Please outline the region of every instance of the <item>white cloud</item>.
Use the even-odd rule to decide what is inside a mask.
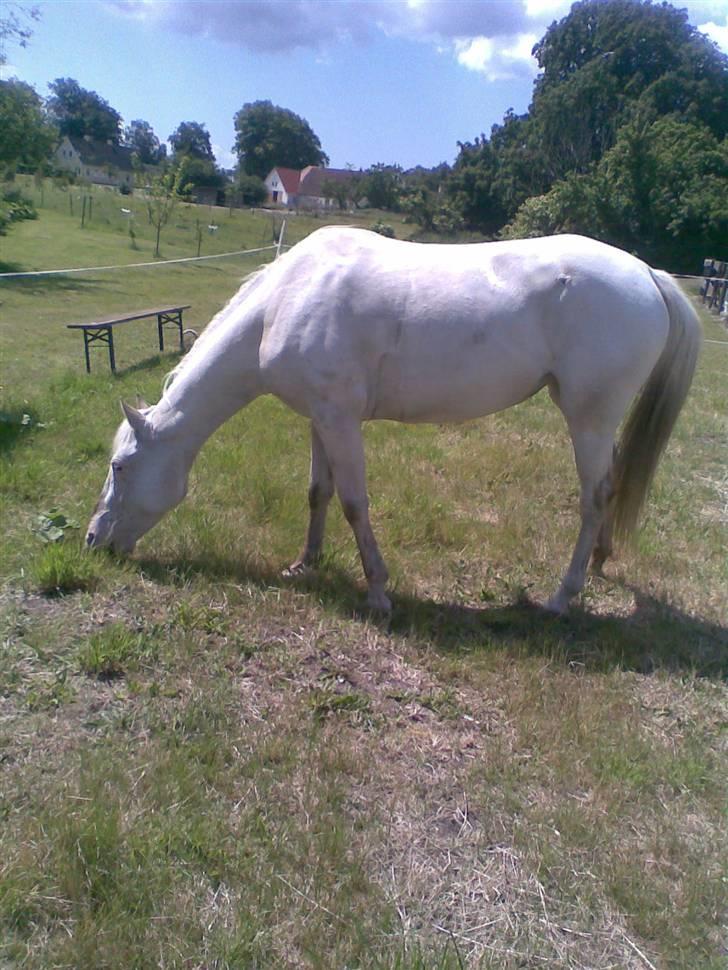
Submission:
[[[487,2],[479,0],[369,0],[365,3],[358,0],[252,0],[201,0],[191,3],[180,0],[109,0],[111,6],[118,11],[154,26],[223,40],[252,49],[271,51],[289,50],[298,47],[319,49],[344,40],[367,41],[379,33],[421,40],[508,36],[525,31],[528,25],[527,3],[553,4],[554,0],[508,0],[504,2]]]
[[[0,80],[7,80],[16,76],[17,72],[17,68],[10,64],[0,64]]]
[[[526,12],[528,17],[536,19],[547,18],[560,18],[568,14],[571,6],[571,0],[526,0]]]
[[[531,51],[539,35],[527,33],[497,40],[485,37],[477,37],[467,41],[455,41],[455,49],[458,62],[470,70],[482,73],[489,81],[506,80],[535,74],[537,70],[536,60],[531,56]]]
[[[368,42],[381,35],[434,44],[438,49],[450,51],[464,68],[482,73],[488,79],[501,79],[534,74],[535,66],[529,51],[552,20],[568,13],[571,0],[366,0],[198,0],[194,3],[183,0],[106,0],[114,9],[124,15],[138,19],[157,31],[166,29],[228,42],[252,50],[267,52],[283,52],[298,48],[309,48],[324,56],[327,49],[343,42]]]
[[[722,51],[728,53],[728,16],[726,16],[726,23],[722,24],[717,24],[712,21],[699,25],[697,29],[706,34],[715,42]]]

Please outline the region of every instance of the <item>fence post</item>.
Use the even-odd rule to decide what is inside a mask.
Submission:
[[[280,255],[281,250],[283,242],[284,235],[286,227],[286,220],[284,219],[282,223],[277,245],[275,258],[277,259]]]

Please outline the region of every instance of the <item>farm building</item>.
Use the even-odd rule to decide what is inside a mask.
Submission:
[[[282,167],[274,167],[264,181],[268,190],[270,203],[290,208],[323,209],[335,207],[339,204],[332,192],[334,186],[349,183],[361,177],[361,172],[312,166],[299,170]]]
[[[274,167],[264,181],[269,195],[269,201],[274,204],[285,206],[293,206],[297,196],[301,173],[301,171],[283,167]]]
[[[111,143],[93,140],[86,136],[81,138],[65,135],[54,155],[54,164],[61,170],[69,172],[76,176],[87,180],[95,184],[133,187],[134,175],[131,150]]]

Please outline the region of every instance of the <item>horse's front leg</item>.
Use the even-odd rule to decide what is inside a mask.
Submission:
[[[572,427],[572,437],[581,486],[580,506],[581,510],[581,526],[570,564],[557,592],[546,602],[546,609],[557,614],[565,613],[572,598],[582,591],[590,558],[607,513],[613,493],[612,460],[614,433],[599,433],[588,431],[575,431]]]
[[[309,514],[309,523],[304,546],[297,560],[286,569],[287,575],[296,575],[315,565],[320,558],[323,541],[328,506],[334,492],[334,482],[330,464],[320,437],[312,423],[311,428],[311,454],[310,479],[308,492]]]
[[[346,417],[317,423],[317,429],[326,454],[331,464],[335,486],[346,518],[355,536],[368,586],[368,604],[372,609],[386,611],[391,610],[391,603],[385,592],[388,574],[372,530],[369,518],[369,507],[366,484],[364,448],[360,422]]]

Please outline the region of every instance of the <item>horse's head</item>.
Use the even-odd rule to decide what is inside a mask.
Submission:
[[[86,534],[86,543],[90,548],[109,547],[124,555],[132,552],[138,539],[156,524],[166,512],[181,502],[187,492],[187,478],[192,459],[181,446],[173,428],[162,429],[159,422],[152,420],[152,407],[139,410],[123,402],[122,407],[125,417],[116,434],[109,471]]]

